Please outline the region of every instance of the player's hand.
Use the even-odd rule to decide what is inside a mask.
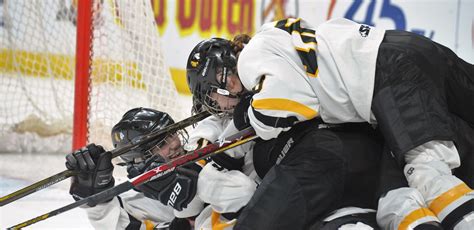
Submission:
[[[76,201],[100,192],[114,186],[113,169],[113,164],[111,163],[112,155],[110,152],[106,152],[102,146],[93,144],[90,144],[85,147],[70,154],[66,155],[66,167],[70,170],[78,171],[78,175],[72,177],[71,182],[70,193]]]
[[[192,230],[193,228],[193,227],[190,222],[191,221],[186,218],[181,218],[175,217],[171,222],[169,226],[169,230]]]
[[[248,110],[251,104],[252,96],[253,98],[253,93],[249,93],[242,95],[240,102],[235,106],[233,113],[233,121],[236,128],[240,131],[250,126],[249,118],[248,117]]]
[[[212,155],[213,156],[207,158],[208,164],[210,164],[219,171],[224,171],[224,172],[232,170],[242,170],[242,168],[244,164],[244,158],[234,158],[230,156],[225,153],[220,153],[222,154],[218,154]]]

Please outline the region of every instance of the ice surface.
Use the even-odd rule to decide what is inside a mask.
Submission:
[[[66,169],[64,165],[64,156],[61,154],[36,154],[0,153],[0,196],[4,196],[40,180],[60,172]],[[0,208],[0,229],[4,229],[49,212],[74,202],[68,191],[71,180],[67,179],[59,183],[43,190],[34,193],[17,200]],[[69,211],[54,216],[25,228],[26,229],[93,229],[89,222],[85,211],[80,208],[76,208]],[[116,179],[116,184],[121,183],[125,180],[124,176],[125,172],[123,168],[119,166],[115,166],[114,175]]]
[[[64,163],[64,156],[59,154],[10,154],[2,153],[0,156],[0,196],[4,196],[54,174],[65,170]],[[74,201],[68,192],[69,182],[69,178],[55,185],[22,198],[0,208],[0,229],[4,229],[38,216],[49,212],[73,202]],[[88,220],[85,211],[77,208],[70,211],[54,216],[25,228],[26,229],[93,229]]]
[[[0,229],[4,229],[38,216],[44,214],[68,204],[74,201],[68,193],[67,189],[59,188],[47,188],[6,205],[0,208]],[[70,211],[54,216],[25,228],[26,229],[93,229],[88,220],[85,211],[80,208],[77,208]],[[0,178],[1,196],[8,194],[31,184],[24,180],[14,179],[2,176]]]

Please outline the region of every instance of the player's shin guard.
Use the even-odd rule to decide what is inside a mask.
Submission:
[[[426,202],[429,208],[438,218],[441,222],[444,229],[453,229],[456,225],[456,230],[463,229],[472,229],[474,224],[474,192],[462,181],[451,174],[451,165],[457,165],[453,156],[457,156],[457,150],[446,144],[434,146],[430,146],[430,141],[422,147],[410,151],[405,155],[407,163],[404,172],[410,186],[419,190]]]
[[[460,183],[460,184],[445,192],[429,203],[429,207],[437,216],[440,220],[444,229],[469,230],[474,229],[474,191],[468,187],[465,183]]]
[[[406,230],[417,229],[415,230],[441,229],[439,221],[433,212],[427,208],[423,198],[419,191],[413,188],[406,188],[400,188],[389,191],[385,196],[379,199],[379,202],[377,214],[377,222],[382,229],[391,229]]]

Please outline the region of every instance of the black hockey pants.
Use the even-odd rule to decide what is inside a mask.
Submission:
[[[453,116],[457,116],[474,126],[474,66],[457,57],[451,50],[420,35],[402,31],[386,31],[385,37],[380,46],[377,60],[374,93],[372,105],[372,110],[385,139],[400,163],[404,163],[403,153],[431,140],[454,140]]]
[[[374,171],[378,169],[378,160],[382,149],[382,145],[376,135],[367,124],[350,129],[340,128],[319,129],[317,125],[302,124],[309,127],[305,135],[295,140],[294,144],[286,154],[280,163],[270,168],[254,195],[238,218],[237,223],[234,229],[239,230],[257,229],[262,230],[295,229],[309,229],[313,226],[319,225],[322,218],[330,212],[344,206],[354,206],[365,207],[372,206],[376,202],[375,191],[377,175]],[[279,148],[276,152],[274,147],[279,145],[271,142],[269,151],[279,154],[286,148]],[[283,135],[283,143],[287,144],[292,137]],[[266,156],[267,160],[279,159],[271,154]],[[254,155],[260,155],[256,151],[254,147]],[[294,127],[294,131],[299,129]]]

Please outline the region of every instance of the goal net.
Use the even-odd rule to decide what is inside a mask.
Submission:
[[[99,0],[91,1],[90,6],[92,13],[90,17],[91,43],[81,44],[87,48],[85,56],[76,51],[76,45],[87,41],[89,37],[76,37],[78,32],[78,4],[84,4],[89,1],[65,0],[19,0],[9,1],[3,0],[0,5],[0,152],[71,152],[72,137],[82,136],[72,129],[76,122],[85,122],[87,126],[87,142],[93,142],[104,145],[107,149],[111,149],[110,130],[126,111],[134,107],[148,107],[167,112],[177,121],[184,117],[183,109],[179,107],[178,94],[162,55],[158,31],[153,11],[153,0]],[[85,72],[90,85],[78,85],[76,77],[76,61],[81,59],[89,62]],[[74,117],[81,108],[86,109],[88,116],[81,121]],[[76,97],[88,103],[83,104],[74,103],[75,95],[80,87],[86,87],[85,93],[79,93]]]

